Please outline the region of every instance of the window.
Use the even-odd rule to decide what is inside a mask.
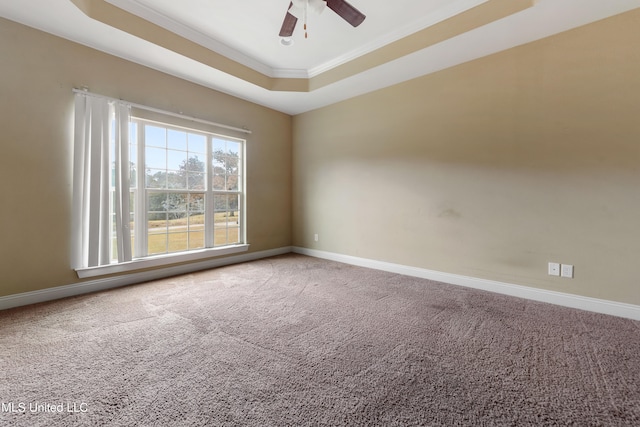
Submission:
[[[132,246],[137,257],[224,246],[242,243],[241,222],[243,141],[223,136],[166,125],[141,119],[131,119],[130,159],[140,159],[131,163],[131,192],[133,225]],[[144,219],[138,222],[135,218]]]
[[[103,274],[124,270],[121,265],[136,264],[135,268],[158,265],[157,260],[173,262],[247,250],[245,238],[245,140],[212,132],[204,127],[196,129],[176,124],[177,120],[166,123],[133,114],[130,108],[102,100],[101,111],[93,99],[76,102],[76,131],[74,177],[74,225],[78,219],[74,266],[81,277],[96,275],[89,270],[98,269]],[[97,117],[108,124],[100,126],[92,120]],[[140,261],[155,260],[152,264]]]

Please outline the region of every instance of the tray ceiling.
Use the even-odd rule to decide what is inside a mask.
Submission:
[[[308,38],[304,38],[301,21],[297,26],[290,46],[283,45],[278,33],[290,0],[88,0],[17,0],[0,2],[0,16],[241,98],[290,114],[301,113],[564,31],[640,7],[640,0],[399,0],[347,0],[368,17],[355,29],[328,8],[319,16],[310,10],[307,15]]]

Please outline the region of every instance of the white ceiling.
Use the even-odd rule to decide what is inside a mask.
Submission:
[[[301,113],[513,47],[639,7],[640,0],[538,0],[533,7],[500,20],[309,92],[288,92],[268,90],[89,18],[69,0],[0,0],[0,16],[194,82],[289,114]],[[309,12],[307,20],[309,37],[305,39],[299,21],[294,34],[294,45],[282,46],[278,33],[290,0],[105,0],[118,7],[154,23],[270,77],[297,78],[310,78],[487,1],[479,0],[347,0],[368,17],[359,27],[353,28],[328,8],[320,15]]]

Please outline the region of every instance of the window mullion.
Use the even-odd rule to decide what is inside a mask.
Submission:
[[[137,157],[138,161],[137,170],[137,181],[136,202],[135,213],[136,219],[134,227],[135,229],[135,244],[137,257],[143,257],[147,255],[147,216],[146,212],[147,201],[145,163],[145,151],[144,124],[137,121]]]
[[[214,204],[214,194],[212,182],[213,176],[213,139],[211,135],[207,136],[206,153],[205,196],[205,247],[209,248],[214,246],[214,223],[215,219]]]

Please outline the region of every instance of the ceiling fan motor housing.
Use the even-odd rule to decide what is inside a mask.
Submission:
[[[298,19],[303,19],[306,23],[305,15],[309,8],[316,13],[320,14],[327,6],[339,16],[355,28],[363,22],[366,16],[350,4],[344,0],[292,0],[285,16],[279,35],[282,37],[290,37],[293,33]]]

